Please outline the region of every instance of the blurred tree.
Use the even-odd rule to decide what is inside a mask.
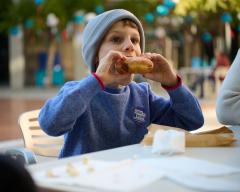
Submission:
[[[188,0],[180,0],[178,4],[176,6],[175,11],[174,9],[175,14],[182,16],[192,16],[193,18],[193,22],[194,22],[201,26],[208,27],[212,26],[212,24],[221,19],[221,15],[225,12],[229,13],[232,17],[233,18],[232,23],[232,25],[236,25],[239,21],[237,17],[237,15],[240,11],[240,5],[239,0]]]
[[[66,26],[67,22],[71,21],[75,12],[81,10],[88,12],[95,12],[95,6],[100,5],[104,6],[106,5],[105,1],[101,0],[90,0],[92,1],[86,0],[48,0],[42,1],[42,4],[38,4],[33,0],[14,0],[10,1],[0,0],[0,31],[6,32],[13,26],[23,23],[28,19],[33,19],[34,22],[33,29],[46,29],[46,18],[49,13],[54,13],[58,17],[59,21],[59,28],[62,29]]]
[[[90,0],[92,1],[86,0],[47,0],[43,5],[43,13],[45,17],[50,13],[53,13],[59,18],[60,22],[59,26],[60,28],[61,29],[65,27],[67,23],[73,19],[73,16],[75,12],[81,10],[85,12],[95,12],[95,7],[98,5],[105,5],[104,1],[100,0]]]
[[[223,39],[225,39],[224,44],[224,48],[226,52],[230,53],[232,58],[234,57],[236,53],[239,46],[239,35],[238,28],[240,21],[239,15],[240,11],[240,4],[239,0],[184,0],[180,0],[176,6],[174,12],[177,15],[183,16],[192,18],[190,25],[186,26],[186,24],[181,26],[185,28],[190,28],[192,25],[196,25],[198,35],[202,35],[206,32],[210,32],[214,37],[219,36]],[[231,43],[231,48],[229,47]]]
[[[125,0],[121,1],[116,1],[114,5],[114,7],[126,9],[130,11],[136,15],[137,17],[142,18],[146,13],[155,11],[156,7],[159,2],[159,0]]]
[[[240,11],[240,7],[239,0],[194,0],[196,1],[188,0],[181,0],[177,3],[175,11],[177,13],[175,14],[183,15],[183,16],[188,14],[189,12],[194,11],[201,11],[212,12],[216,13],[223,10],[228,11],[232,13],[237,13]]]
[[[124,8],[136,14],[139,18],[143,20],[145,14],[150,13],[157,17],[156,10],[157,6],[166,4],[166,0],[90,0],[49,0],[41,1],[43,4],[37,4],[35,0],[14,0],[10,1],[0,0],[0,31],[7,31],[10,27],[23,22],[28,19],[38,20],[32,28],[39,28],[44,29],[46,25],[45,21],[48,14],[53,12],[59,19],[59,27],[64,28],[69,20],[70,22],[73,16],[76,11],[81,10],[88,12],[95,12],[98,5],[103,6],[105,10],[113,8]],[[193,17],[193,22],[199,25],[207,28],[212,26],[211,23],[216,22],[215,18],[219,20],[223,12],[228,12],[233,17],[232,25],[236,26],[239,22],[237,15],[240,11],[240,5],[239,0],[180,0],[172,10],[171,8],[169,15],[175,14],[182,16],[189,16]]]

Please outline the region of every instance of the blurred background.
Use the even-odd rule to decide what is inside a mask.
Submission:
[[[10,1],[0,0],[0,118],[0,125],[1,133],[0,140],[6,140],[20,138],[21,134],[17,124],[17,120],[20,114],[25,111],[40,108],[46,99],[56,94],[58,89],[66,82],[72,80],[79,80],[88,75],[88,71],[83,62],[81,54],[82,34],[84,27],[89,20],[99,14],[110,9],[123,8],[133,12],[141,21],[144,27],[146,38],[146,52],[156,52],[161,54],[169,60],[182,77],[185,83],[199,99],[207,119],[205,125],[208,129],[218,126],[215,114],[215,101],[218,90],[230,65],[236,54],[240,44],[240,5],[239,0],[8,0]],[[154,83],[150,82],[155,90],[165,96],[164,90]],[[146,81],[142,78],[137,76],[135,81]]]

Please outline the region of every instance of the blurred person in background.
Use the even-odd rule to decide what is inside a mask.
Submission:
[[[231,62],[230,61],[228,54],[224,53],[226,52],[221,51],[216,53],[216,65],[215,65],[211,74],[209,78],[210,78],[210,79],[213,83],[213,88],[215,88],[216,79],[216,75],[217,71],[222,70],[222,69],[226,71],[228,71]],[[220,81],[223,81],[225,77],[226,74],[222,74],[218,77]],[[214,90],[215,92],[215,89]]]
[[[239,48],[237,55],[234,60],[223,82],[217,97],[216,111],[218,120],[220,123],[228,125],[240,125],[240,50]]]
[[[217,90],[215,89],[216,85],[216,80],[224,81],[225,75],[230,66],[230,61],[229,57],[225,52],[221,51],[216,51],[215,56],[216,54],[216,60],[215,64],[212,68],[212,70],[209,76],[207,78],[204,74],[198,75],[196,79],[190,87],[191,90],[196,91],[197,87],[200,86],[200,93],[199,97],[202,98],[204,97],[204,81],[206,80],[210,80],[212,83],[212,88],[213,92]],[[216,73],[217,75],[219,71],[225,71],[220,74],[220,75],[216,77]],[[220,79],[215,79],[218,78]]]

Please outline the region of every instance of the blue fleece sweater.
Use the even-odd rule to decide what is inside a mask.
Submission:
[[[197,99],[182,85],[176,89],[169,91],[170,99],[160,97],[153,93],[147,83],[138,83],[133,82],[121,89],[112,89],[108,88],[103,91],[99,83],[94,76],[90,75],[81,81],[74,81],[66,83],[55,97],[48,100],[42,108],[39,115],[39,120],[41,128],[48,134],[54,136],[59,136],[64,134],[65,141],[59,157],[65,157],[118,147],[138,143],[143,139],[144,135],[148,132],[147,127],[152,123],[178,127],[188,130],[195,130],[203,125],[203,116]]]

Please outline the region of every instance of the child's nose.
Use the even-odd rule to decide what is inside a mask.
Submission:
[[[125,51],[130,52],[128,51],[133,51],[134,49],[133,42],[132,44],[131,40],[127,40],[125,43],[124,48]]]

